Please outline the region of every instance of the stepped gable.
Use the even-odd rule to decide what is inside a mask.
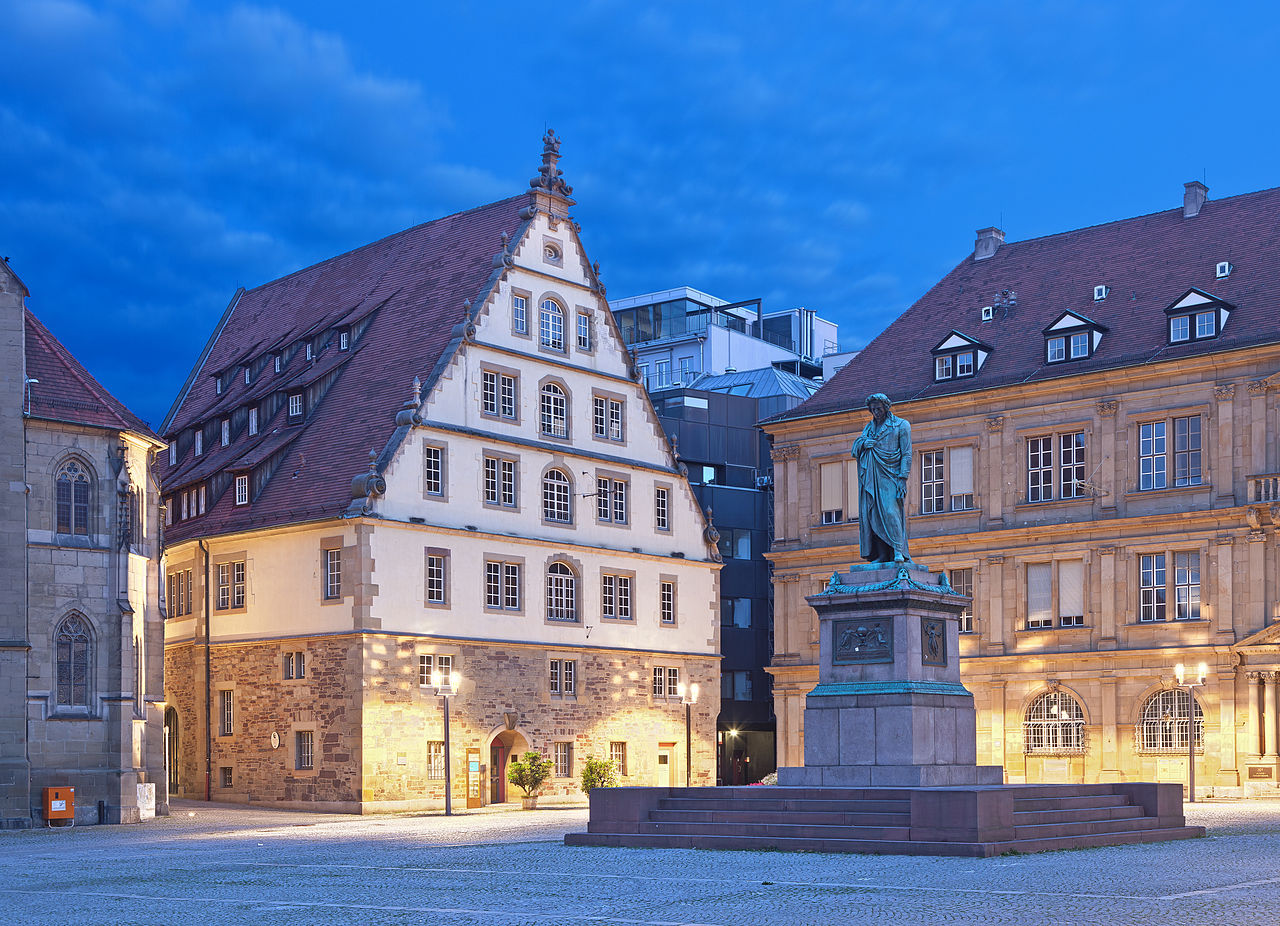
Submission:
[[[494,255],[500,251],[504,233],[517,242],[526,222],[519,214],[530,197],[524,194],[422,224],[244,292],[233,302],[163,430],[170,439],[197,422],[206,423],[276,392],[301,387],[330,372],[337,378],[301,424],[288,425],[283,405],[269,420],[261,420],[259,437],[236,436],[229,447],[209,446],[194,467],[190,448],[173,468],[162,453],[159,476],[168,493],[218,471],[242,468],[276,450],[285,452],[269,481],[248,506],[235,507],[233,493],[223,492],[202,518],[174,523],[167,531],[170,541],[280,523],[341,515],[351,501],[351,479],[367,469],[371,448],[381,452],[392,435],[408,384],[417,376],[428,386],[465,316],[464,300],[482,306],[495,280]],[[295,351],[279,375],[267,367],[247,385],[235,376],[219,395],[214,376],[297,343],[300,338],[368,318],[369,326],[349,351],[340,353],[332,343],[309,362],[302,350]]]
[[[133,432],[158,441],[158,437],[149,426],[131,412],[102,386],[70,352],[30,311],[26,310],[25,360],[27,378],[39,381],[29,385],[26,411],[30,417],[91,427]]]
[[[806,402],[770,420],[781,421],[863,408],[866,395],[880,391],[901,402],[1205,354],[1280,341],[1280,187],[1204,203],[1197,214],[1184,218],[1182,207],[1025,241],[1000,244],[989,258],[967,257],[877,337]],[[1217,338],[1168,345],[1165,309],[1193,286],[1236,307]],[[1086,317],[1108,329],[1096,353],[1087,359],[1047,365],[1043,330],[1067,311]],[[994,348],[975,377],[934,382],[931,352],[953,329]],[[995,304],[993,321],[981,321],[981,307],[992,306],[1006,289],[1016,293],[1016,304],[1006,311]],[[1214,273],[1219,261],[1231,261],[1232,272],[1220,280]],[[1106,298],[1095,302],[1092,289],[1100,284],[1111,288]]]

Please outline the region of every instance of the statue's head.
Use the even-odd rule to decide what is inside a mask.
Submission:
[[[878,423],[890,414],[892,406],[891,402],[887,395],[883,393],[875,393],[868,396],[866,400],[866,406],[871,412],[873,417]]]

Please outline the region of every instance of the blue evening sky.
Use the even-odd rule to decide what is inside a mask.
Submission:
[[[1214,198],[1280,185],[1279,30],[1271,5],[1091,2],[707,3],[399,3],[308,0],[269,6],[156,0],[0,0],[0,249],[31,289],[30,307],[117,396],[157,427],[236,286],[255,285],[414,224],[519,192],[536,171],[544,127],[557,129],[586,244],[614,298],[686,284],[732,300],[763,297],[767,309],[804,305],[839,323],[844,347],[864,344],[971,250],[975,229],[996,223],[1016,240],[1181,205],[1183,181],[1204,178]]]

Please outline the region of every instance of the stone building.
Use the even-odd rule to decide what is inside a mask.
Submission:
[[[444,712],[432,676],[458,674],[460,685],[449,700],[452,796],[469,804],[516,799],[503,774],[513,754],[538,749],[556,763],[548,798],[577,796],[580,765],[589,756],[614,759],[624,783],[712,783],[718,693],[719,552],[611,319],[598,269],[586,260],[557,163],[559,142],[547,134],[541,169],[526,193],[418,226],[250,290],[236,293],[161,429],[170,445],[161,470],[168,511],[166,669],[175,787],[180,795],[360,812],[440,806],[446,779]],[[700,688],[688,714],[681,698]]]
[[[76,823],[135,822],[168,809],[162,762],[163,632],[160,598],[159,492],[152,478],[152,456],[163,444],[150,429],[108,393],[25,307],[28,290],[5,261],[0,259],[0,487],[0,782],[0,827],[15,828],[41,823],[43,788],[73,787]]]
[[[775,563],[776,639],[773,663],[781,765],[802,764],[803,698],[815,681],[816,616],[804,602],[836,568],[858,560],[857,485],[849,445],[868,419],[865,396],[883,390],[913,427],[914,463],[907,498],[912,555],[974,597],[961,637],[962,671],[978,707],[979,764],[1003,764],[1009,782],[1149,780],[1186,782],[1191,735],[1200,794],[1274,793],[1280,769],[1277,688],[1280,678],[1280,491],[1280,188],[1211,202],[1202,183],[1188,183],[1181,208],[1031,240],[1007,244],[999,228],[979,231],[975,250],[807,402],[768,423],[777,480]],[[1178,687],[1174,667],[1182,662],[1192,677],[1203,662],[1208,676],[1193,692]]]

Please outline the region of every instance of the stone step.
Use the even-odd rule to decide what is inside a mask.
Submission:
[[[905,841],[910,839],[910,827],[906,825],[898,826],[858,826],[811,824],[806,822],[778,823],[676,822],[651,822],[639,826],[640,834],[738,836],[768,840],[776,838],[842,839],[882,841]]]
[[[1096,794],[1094,795],[1028,798],[1016,797],[1014,803],[1014,812],[1050,811],[1110,806],[1126,806],[1131,803],[1125,794]]]
[[[851,800],[797,799],[766,801],[762,800],[744,801],[703,798],[669,798],[658,801],[659,809],[712,811],[789,812],[909,813],[909,800]]]
[[[1144,816],[1143,809],[1132,805],[1110,805],[1105,806],[1055,810],[1021,811],[1015,809],[1013,816],[1014,826],[1073,822],[1106,819],[1118,820],[1123,819],[1138,819]]]
[[[905,808],[900,813],[874,812],[868,813],[839,810],[815,810],[803,809],[795,810],[687,809],[681,808],[651,810],[649,817],[651,822],[723,823],[795,823],[842,826],[910,826],[910,815]]]
[[[918,842],[890,840],[770,836],[766,838],[736,835],[656,833],[631,834],[589,833],[567,834],[565,845],[649,848],[685,848],[729,850],[763,850],[939,856],[986,857],[1010,853],[1024,853],[1197,838],[1205,835],[1202,827],[1175,827],[1160,829],[1135,830],[1054,838],[1025,839],[991,843]]]
[[[705,787],[673,788],[669,793],[672,799],[706,797],[713,792],[718,799],[749,801],[764,801],[810,799],[835,800],[905,800],[909,788],[871,787],[796,787],[774,786],[718,786],[713,788]]]
[[[1160,822],[1157,818],[1141,817],[1135,818],[1112,820],[1093,819],[1076,822],[1021,825],[1015,822],[1014,833],[1016,839],[1023,840],[1138,831],[1156,829],[1160,827]]]

